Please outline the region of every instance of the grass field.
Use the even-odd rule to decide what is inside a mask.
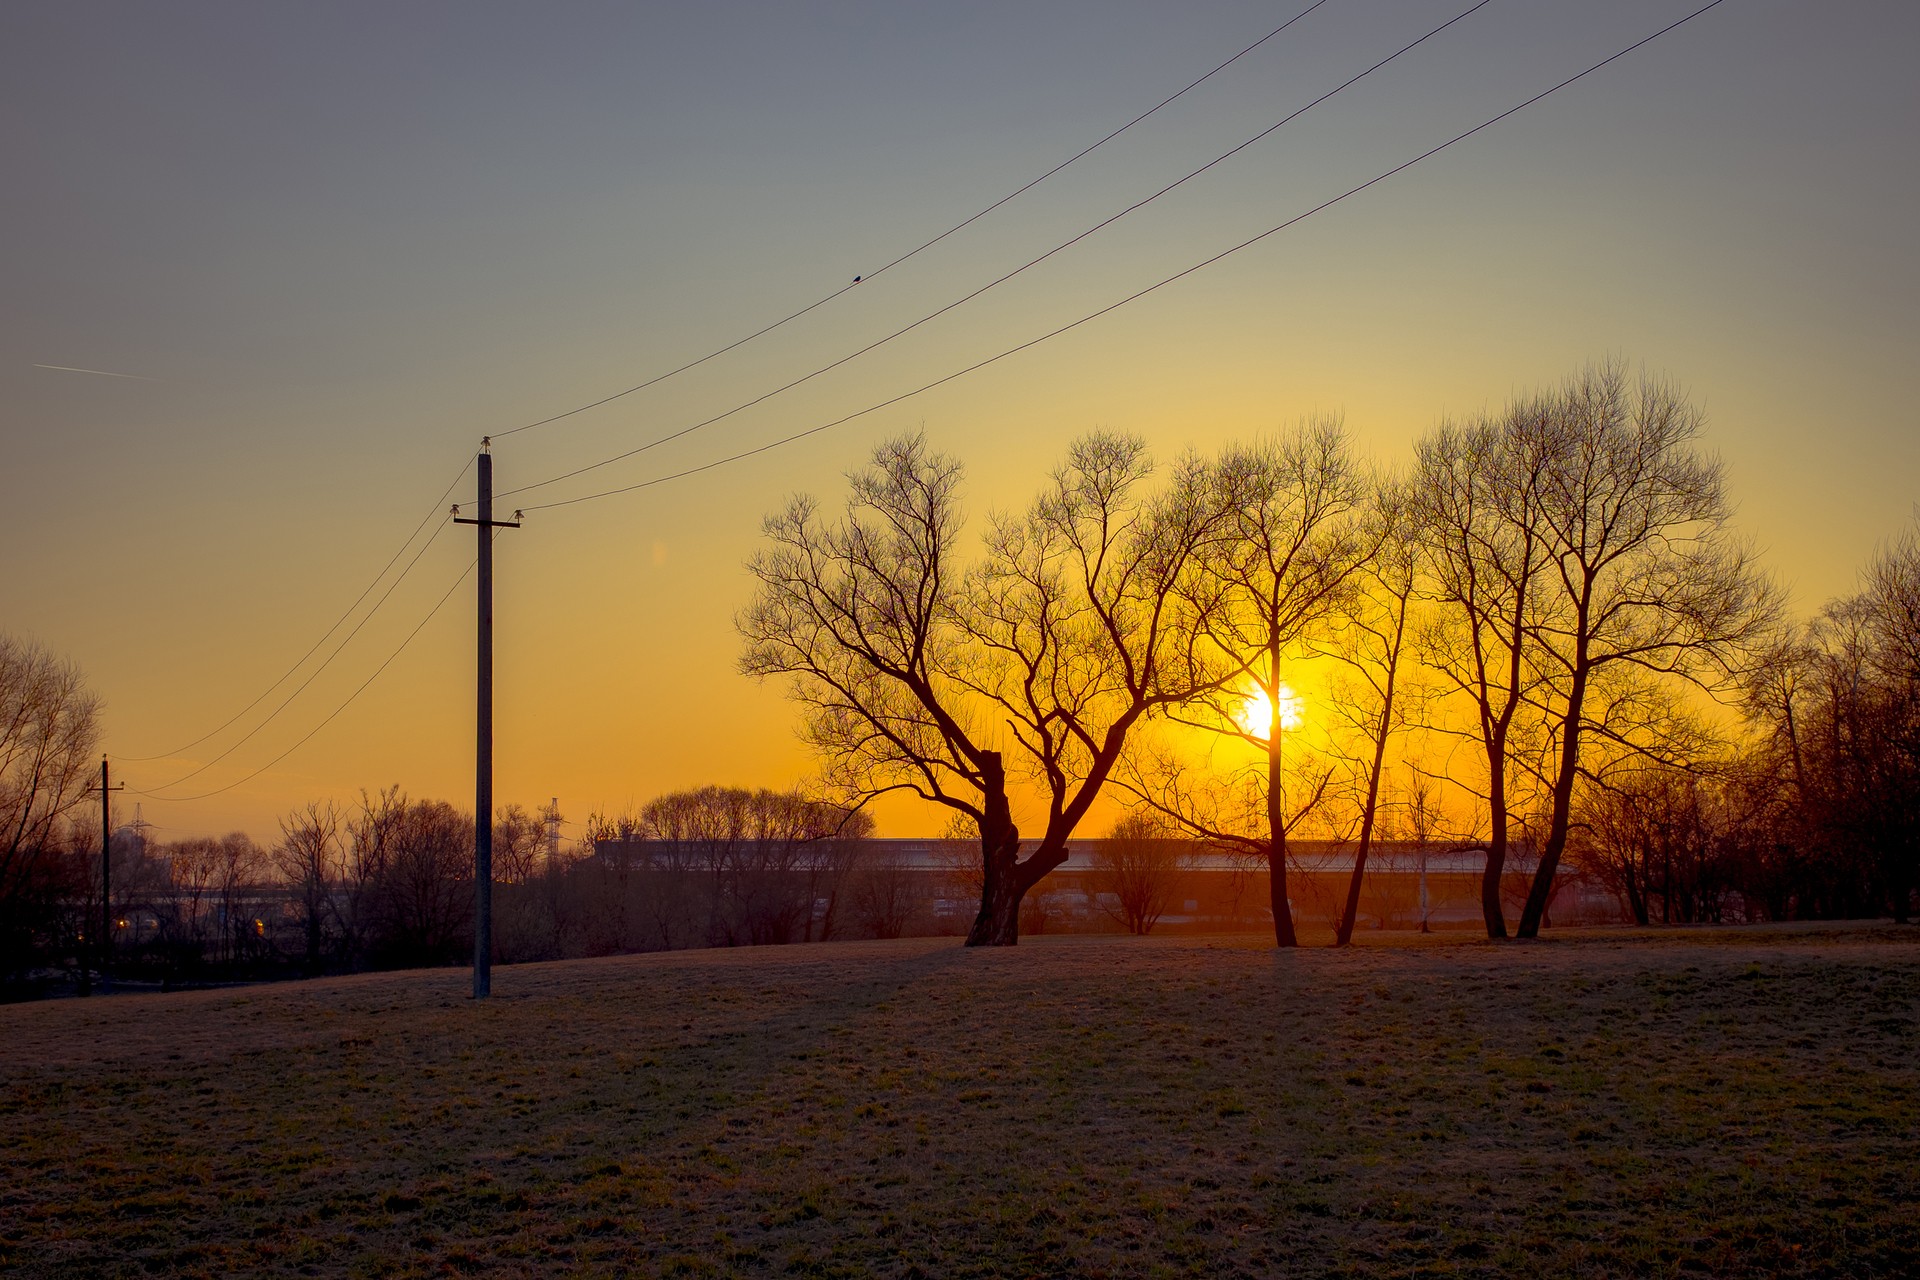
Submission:
[[[644,956],[497,969],[493,1001],[474,1005],[457,970],[372,975],[291,985],[0,1007],[0,1272],[24,1275],[884,1275],[889,1276],[1920,1275],[1920,929],[1865,927],[1558,936],[1522,946],[1437,938],[1278,955],[1255,939],[1038,938],[1012,951],[967,951],[937,939]]]

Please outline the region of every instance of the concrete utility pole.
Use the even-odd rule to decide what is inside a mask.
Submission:
[[[102,835],[101,856],[101,887],[102,891],[101,932],[98,947],[101,987],[103,993],[108,987],[112,945],[113,916],[111,898],[111,828],[110,795],[113,790],[124,790],[126,784],[110,785],[108,757],[103,754],[98,788],[102,797],[101,828]],[[82,958],[82,983],[83,995],[87,990],[86,965]]]
[[[520,528],[520,511],[512,521],[494,521],[490,440],[484,437],[478,461],[478,519],[461,518],[454,507],[455,523],[478,526],[478,646],[476,752],[475,947],[473,973],[473,997],[480,1000],[490,995],[492,900],[491,890],[492,832],[492,540],[494,528]]]

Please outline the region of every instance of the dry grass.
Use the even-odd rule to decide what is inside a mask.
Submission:
[[[1920,1268],[1920,931],[1880,928],[1559,937],[1523,947],[1438,939],[1279,955],[1250,939],[1042,939],[1011,952],[962,951],[947,939],[650,956],[503,969],[490,1004],[470,1003],[461,972],[396,973],[275,987],[0,1008],[0,1271],[25,1275],[712,1275],[1914,1275]]]

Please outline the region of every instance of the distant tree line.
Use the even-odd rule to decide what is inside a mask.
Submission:
[[[635,814],[620,819],[590,818],[587,836],[599,855],[554,870],[555,921],[577,921],[578,955],[674,948],[792,943],[846,936],[859,909],[857,880],[862,842],[873,830],[871,817],[789,793],[709,787],[659,797]]]
[[[5,900],[8,951],[3,985],[15,994],[80,986],[109,970],[118,981],[173,985],[462,963],[472,949],[474,827],[471,812],[389,787],[344,806],[316,801],[282,816],[278,838],[264,846],[243,833],[153,843],[129,826],[115,832],[111,848],[114,933],[110,955],[99,944],[99,834],[89,821],[49,825]],[[894,868],[867,854],[871,818],[792,793],[710,787],[661,797],[630,818],[590,818],[585,841],[563,843],[550,837],[561,816],[506,805],[494,819],[495,958],[511,962],[689,947],[789,943],[843,936],[899,936],[917,907]]]
[[[99,736],[99,698],[87,689],[78,667],[40,647],[0,634],[0,982],[13,980],[38,966],[49,953],[73,954],[84,926],[79,908],[98,893],[92,870],[69,855],[75,841],[74,818],[87,800]]]

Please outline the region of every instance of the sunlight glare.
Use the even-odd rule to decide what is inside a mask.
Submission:
[[[1245,731],[1262,740],[1269,738],[1275,719],[1275,700],[1270,700],[1265,691],[1257,689],[1243,699],[1236,720]],[[1281,683],[1277,689],[1278,720],[1281,730],[1289,732],[1298,729],[1303,722],[1301,700],[1288,685]]]

